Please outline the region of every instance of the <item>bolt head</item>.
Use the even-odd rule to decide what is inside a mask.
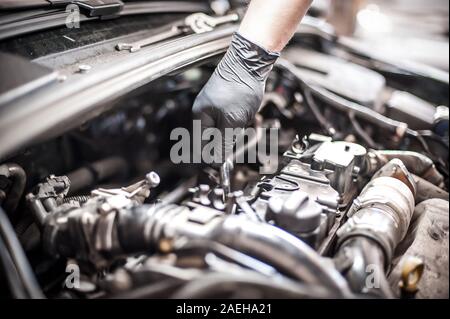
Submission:
[[[155,172],[150,172],[150,173],[146,175],[146,180],[150,186],[151,188],[155,188],[155,187],[159,186],[159,185],[161,181],[160,176]]]
[[[202,194],[206,194],[210,192],[211,189],[209,185],[203,184],[199,186],[200,191]]]
[[[90,71],[92,67],[90,65],[84,64],[80,64],[78,67],[78,71],[81,73],[86,73]]]

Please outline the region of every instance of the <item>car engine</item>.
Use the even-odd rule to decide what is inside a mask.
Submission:
[[[261,109],[253,125],[257,132],[268,129],[277,133],[278,147],[273,159],[258,152],[257,164],[227,161],[222,167],[171,162],[170,153],[175,141],[170,138],[172,130],[179,127],[191,130],[191,109],[194,99],[213,71],[220,57],[215,56],[162,77],[108,102],[108,107],[77,127],[51,138],[43,139],[0,160],[0,195],[2,226],[0,252],[11,252],[11,258],[2,258],[2,295],[15,297],[88,299],[109,298],[235,298],[239,299],[258,298],[448,298],[448,235],[449,231],[448,184],[448,83],[433,75],[379,60],[334,39],[329,33],[318,36],[316,28],[295,38],[272,72]],[[249,149],[263,139],[271,146],[269,135],[257,134],[246,140],[238,152],[245,157]],[[273,169],[271,174],[260,173],[260,166]]]

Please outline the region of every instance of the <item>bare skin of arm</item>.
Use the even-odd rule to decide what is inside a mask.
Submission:
[[[252,0],[239,30],[240,34],[247,39],[272,52],[280,52],[288,43],[294,34],[298,26],[311,4],[313,0]]]

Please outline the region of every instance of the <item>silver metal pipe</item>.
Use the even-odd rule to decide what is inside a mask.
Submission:
[[[389,268],[394,257],[394,253],[396,249],[406,236],[414,213],[416,188],[411,175],[400,160],[396,159],[387,164],[377,173],[372,181],[365,187],[360,195],[354,202],[348,213],[350,218],[338,231],[338,247],[335,260],[346,259],[351,262],[351,266],[346,270],[345,275],[353,291],[357,293],[365,293],[379,295],[384,298],[392,298],[393,294],[389,286],[385,271]],[[368,269],[378,272],[379,281],[377,287],[368,284],[370,273]]]
[[[348,213],[349,219],[338,231],[339,243],[340,247],[344,242],[350,238],[361,236],[370,238],[377,242],[384,250],[386,267],[388,266],[393,258],[395,249],[400,242],[405,238],[412,218],[415,206],[415,188],[411,186],[410,181],[414,179],[399,160],[394,160],[386,165],[387,169],[383,167],[377,177],[370,182],[363,190],[360,195],[354,202]]]

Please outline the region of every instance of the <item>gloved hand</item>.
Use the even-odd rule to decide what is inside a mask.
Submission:
[[[260,108],[265,90],[266,81],[271,70],[280,54],[267,51],[236,33],[233,37],[230,48],[207,83],[198,96],[193,106],[194,120],[201,120],[202,132],[211,128],[218,128],[222,134],[221,145],[213,148],[222,151],[215,153],[213,158],[207,159],[203,155],[203,160],[210,164],[221,164],[227,160],[233,149],[234,139],[225,138],[225,129],[229,128],[236,129],[242,129],[250,125]]]

